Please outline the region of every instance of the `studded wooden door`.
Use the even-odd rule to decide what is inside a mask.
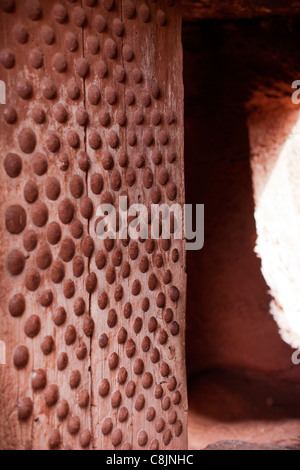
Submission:
[[[1,92],[6,85],[6,104],[0,104],[1,124],[1,218],[0,346],[6,349],[6,365],[0,365],[0,449],[187,449],[187,405],[185,371],[185,259],[184,240],[165,240],[99,239],[96,234],[98,205],[111,202],[117,208],[120,195],[127,195],[129,204],[184,203],[182,52],[181,43],[181,17],[177,1],[85,0],[1,0],[0,37],[0,66]]]

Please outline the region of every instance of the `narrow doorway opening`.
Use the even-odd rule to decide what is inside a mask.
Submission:
[[[262,270],[262,259],[255,254],[258,235],[256,214],[259,201],[279,160],[281,152],[299,120],[299,108],[291,102],[292,82],[300,77],[300,49],[299,18],[274,18],[265,20],[215,21],[201,21],[183,24],[185,107],[185,153],[186,203],[205,205],[205,243],[202,251],[187,253],[187,359],[189,406],[189,445],[191,449],[201,449],[220,441],[228,440],[300,446],[299,426],[300,422],[300,365],[294,365],[291,359],[294,349],[282,339],[278,325],[270,313],[273,297]],[[261,167],[268,170],[261,174]]]

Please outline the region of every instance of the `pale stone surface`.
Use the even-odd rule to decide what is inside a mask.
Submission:
[[[262,272],[267,284],[270,288],[273,299],[270,305],[270,310],[279,326],[282,338],[294,348],[300,348],[300,292],[299,288],[300,270],[300,252],[299,248],[300,230],[300,191],[299,187],[300,173],[300,165],[299,161],[300,153],[300,114],[298,108],[291,101],[290,97],[282,97],[279,85],[271,97],[263,93],[256,93],[251,103],[254,109],[248,121],[255,206],[255,215],[257,234],[256,252],[261,259]]]

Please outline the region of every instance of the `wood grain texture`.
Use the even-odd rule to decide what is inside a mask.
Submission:
[[[186,286],[184,242],[179,240],[155,240],[153,248],[149,240],[100,240],[95,231],[99,203],[111,201],[117,209],[119,194],[127,194],[131,203],[184,203],[182,50],[181,43],[181,15],[175,2],[109,1],[45,1],[1,1],[0,79],[7,85],[7,104],[1,107],[2,128],[0,137],[1,153],[1,310],[0,339],[6,342],[8,363],[0,368],[0,449],[113,449],[187,449],[187,403],[185,373],[185,294]],[[128,382],[135,383],[134,395],[128,392]]]
[[[292,16],[300,13],[300,2],[289,0],[224,0],[181,0],[183,19],[186,21],[195,21],[201,19],[240,19],[261,18],[273,16]]]

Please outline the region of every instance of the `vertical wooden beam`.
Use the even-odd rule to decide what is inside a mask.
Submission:
[[[186,449],[187,445],[187,404],[185,374],[185,248],[182,240],[110,240],[100,240],[96,233],[98,205],[111,201],[117,210],[120,195],[127,195],[130,203],[144,203],[149,210],[151,203],[184,204],[182,53],[181,40],[181,15],[177,3],[166,1],[157,3],[126,0],[90,0],[58,3],[14,0],[2,3],[1,22],[0,77],[7,85],[7,105],[1,105],[2,122],[1,143],[2,155],[1,176],[2,202],[1,207],[2,261],[0,338],[7,346],[7,365],[0,367],[1,398],[0,425],[0,448]]]

